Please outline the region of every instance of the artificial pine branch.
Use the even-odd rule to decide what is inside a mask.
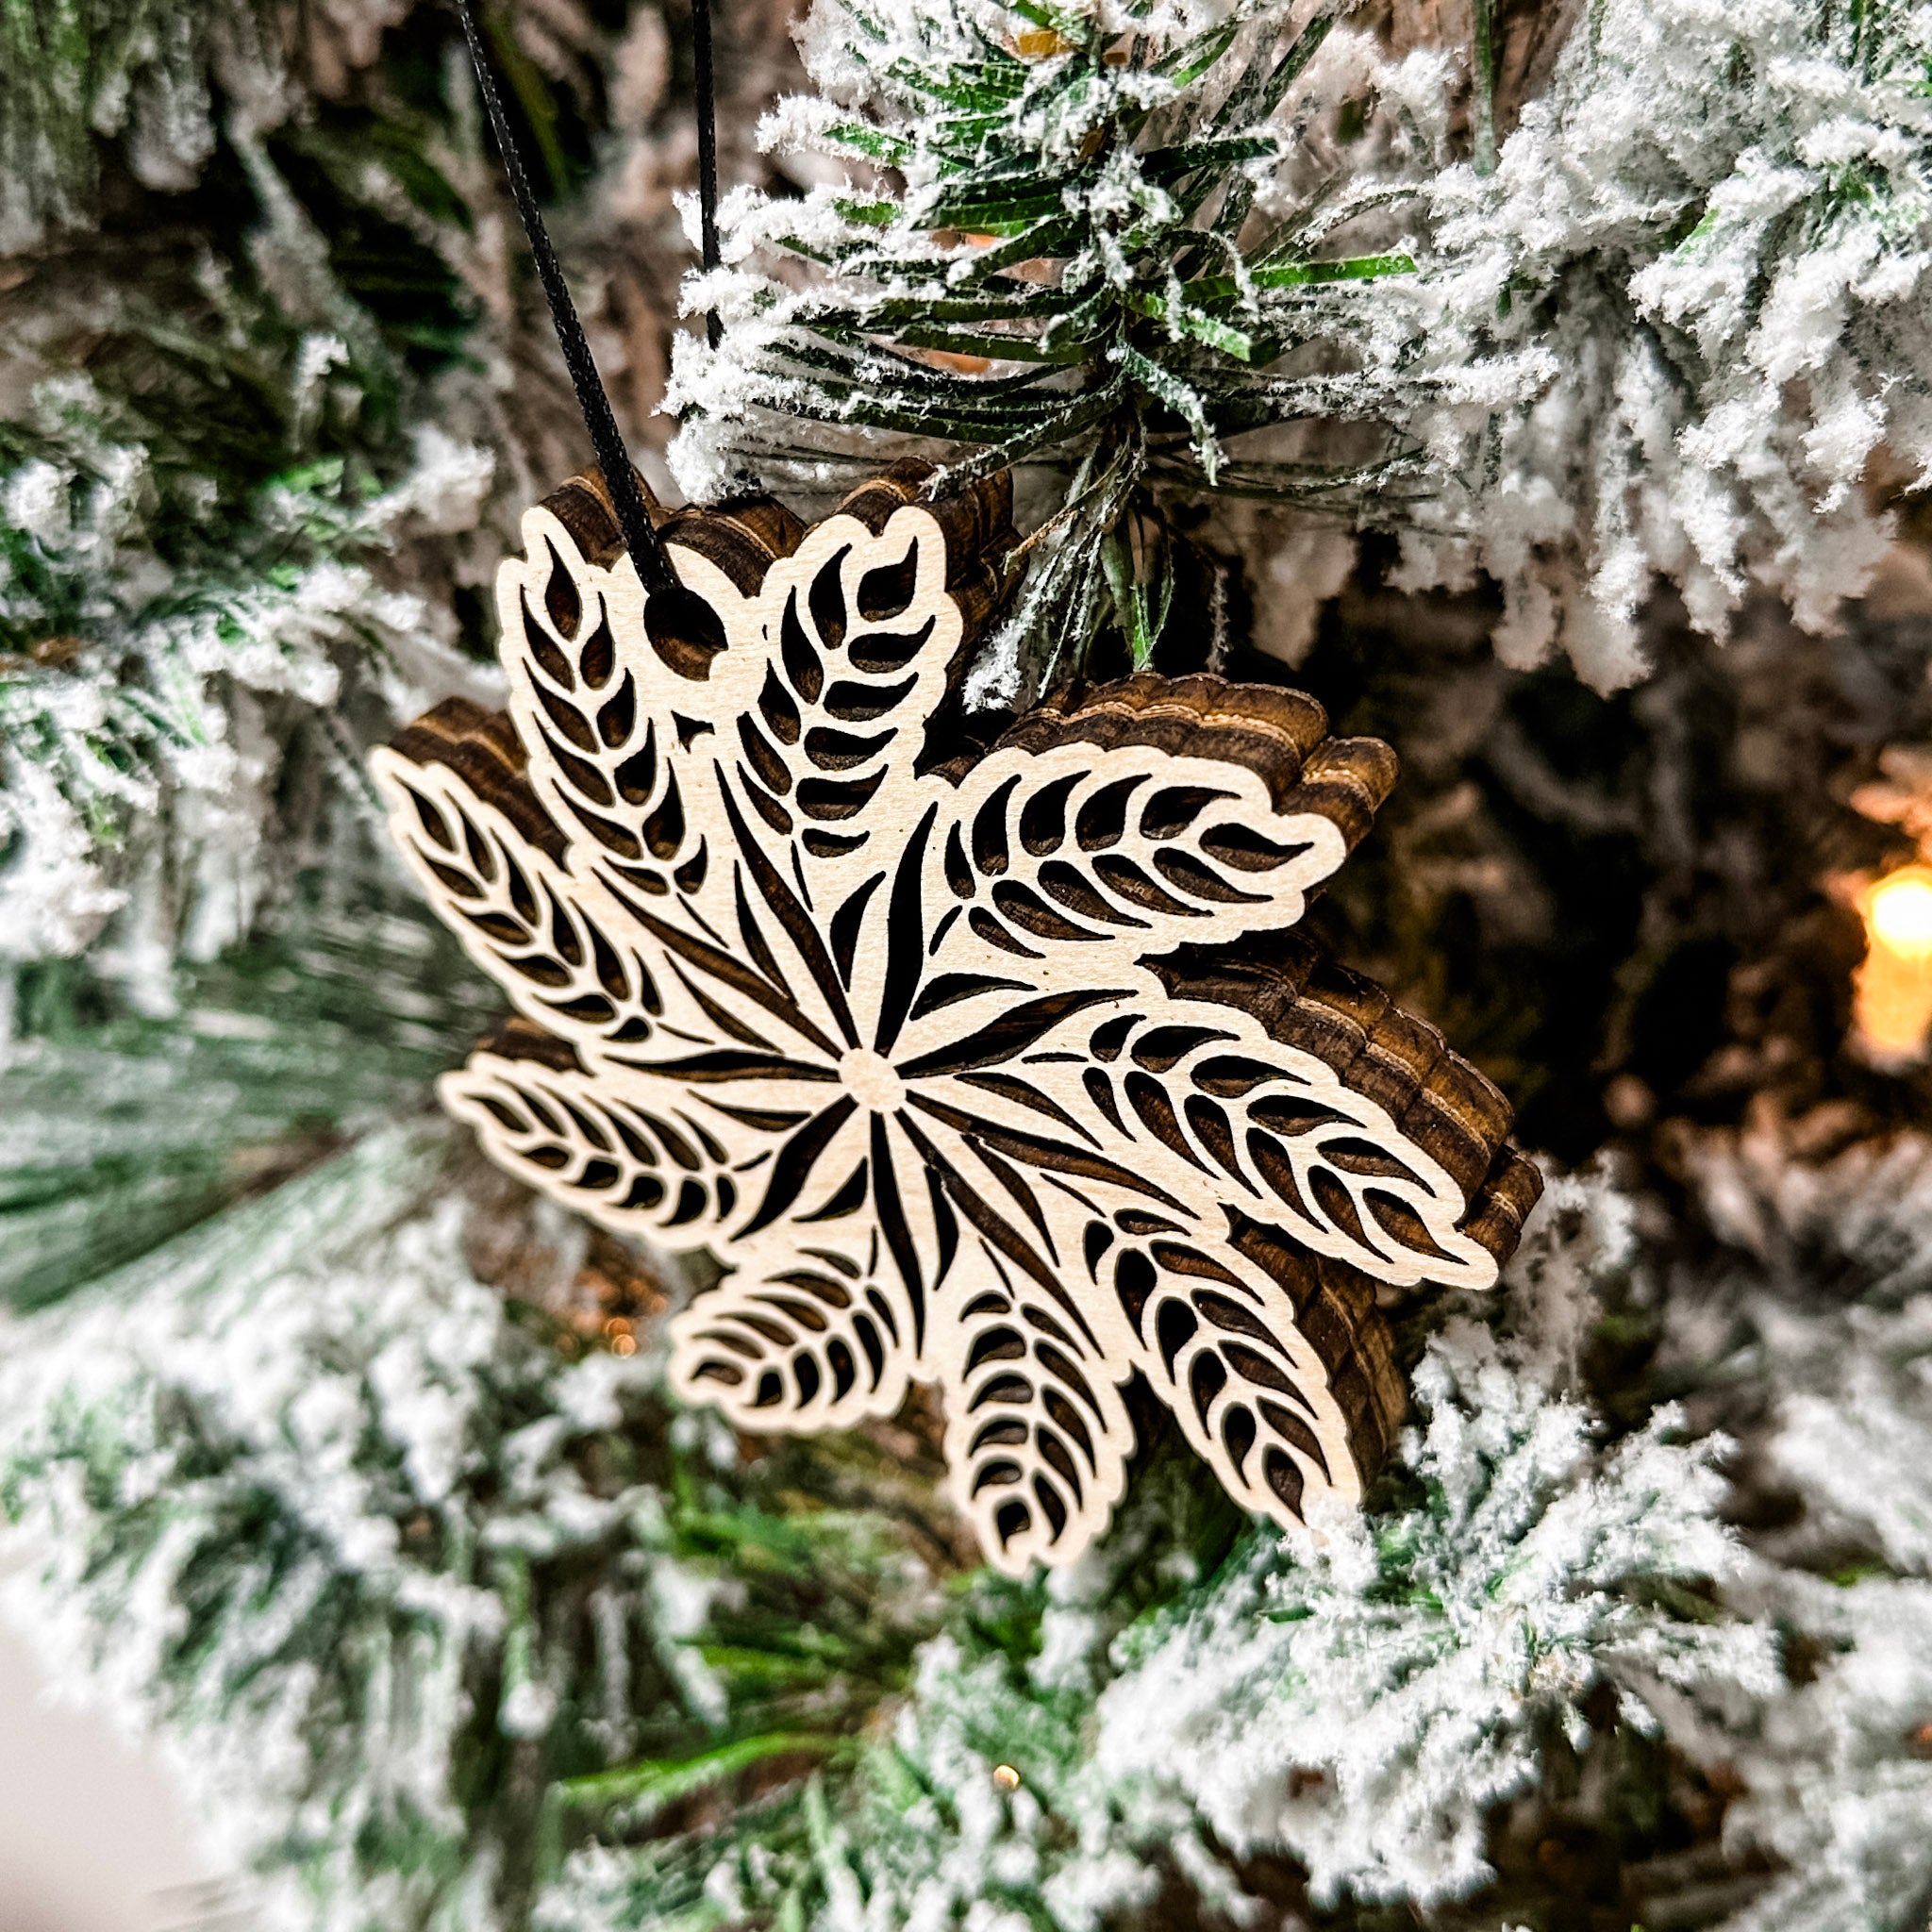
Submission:
[[[1144,665],[1174,606],[1174,499],[1224,491],[1343,511],[1420,474],[1420,455],[1402,425],[1410,390],[1371,325],[1375,285],[1414,269],[1403,252],[1345,253],[1340,232],[1384,195],[1332,193],[1321,209],[1287,186],[1300,129],[1280,111],[1331,29],[1333,16],[1274,0],[1248,0],[1228,13],[1181,5],[980,7],[961,0],[877,8],[822,0],[804,42],[822,97],[784,103],[761,132],[767,144],[829,153],[875,184],[816,189],[800,202],[735,195],[724,208],[726,271],[693,283],[692,306],[717,305],[728,326],[720,349],[681,342],[669,406],[698,421],[683,441],[685,480],[700,493],[728,484],[733,463],[802,454],[796,418],[853,430],[852,460],[875,460],[879,434],[940,446],[939,491],[1009,465],[1045,465],[1065,497],[1011,610],[1004,651],[1039,679],[1083,665],[1098,632],[1110,625]],[[1237,440],[1338,422],[1357,430],[1365,450],[1350,461],[1270,461]]]

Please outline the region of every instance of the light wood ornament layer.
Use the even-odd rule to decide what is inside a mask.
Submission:
[[[503,1166],[609,1227],[715,1252],[734,1272],[675,1320],[672,1377],[751,1430],[820,1430],[894,1411],[912,1379],[941,1386],[953,1493],[998,1567],[1072,1561],[1107,1523],[1134,1439],[1120,1388],[1138,1369],[1233,1496],[1287,1526],[1324,1493],[1353,1500],[1384,1454],[1405,1404],[1374,1285],[1491,1286],[1541,1184],[1507,1144],[1507,1105],[1436,1032],[1287,930],[1368,827],[1395,774],[1387,745],[1329,737],[1321,707],[1295,691],[1148,675],[1057,695],[980,756],[935,763],[927,741],[998,591],[986,558],[1010,539],[1007,479],[932,505],[908,466],[868,485],[811,528],[768,501],[663,523],[683,591],[646,603],[597,477],[578,478],[525,517],[525,551],[498,578],[508,716],[452,699],[375,756],[394,834],[434,904],[517,1011],[441,1091]]]

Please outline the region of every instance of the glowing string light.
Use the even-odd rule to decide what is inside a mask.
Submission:
[[[1857,899],[1868,938],[1868,955],[1855,976],[1855,1011],[1858,1034],[1870,1055],[1880,1059],[1914,1058],[1924,1055],[1928,1026],[1932,1026],[1932,868],[1914,864],[1890,873],[1865,889]]]

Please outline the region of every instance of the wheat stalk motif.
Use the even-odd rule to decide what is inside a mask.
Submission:
[[[578,478],[525,517],[525,552],[498,579],[508,716],[452,699],[375,756],[394,835],[437,908],[512,999],[518,1017],[442,1082],[442,1097],[504,1167],[609,1227],[714,1251],[734,1272],[673,1324],[674,1386],[752,1430],[824,1430],[895,1411],[913,1379],[941,1386],[953,1494],[999,1568],[1072,1561],[1108,1521],[1134,1439],[1120,1386],[1140,1371],[1235,1498],[1288,1525],[1322,1492],[1352,1499],[1383,1455],[1403,1402],[1374,1285],[1491,1286],[1541,1183],[1505,1142],[1508,1107],[1435,1032],[1286,930],[1367,828],[1395,773],[1386,744],[1329,738],[1320,706],[1291,691],[1146,675],[1050,699],[983,753],[943,760],[961,663],[997,599],[988,558],[1011,542],[1007,478],[929,504],[910,464],[861,489],[815,526],[765,501],[664,524],[682,590],[646,599],[597,477]]]

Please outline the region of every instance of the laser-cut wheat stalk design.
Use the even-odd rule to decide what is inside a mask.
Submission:
[[[954,1491],[996,1565],[1071,1561],[1107,1522],[1133,1441],[1119,1385],[1139,1369],[1234,1497],[1287,1524],[1321,1491],[1355,1497],[1403,1406],[1373,1284],[1491,1285],[1539,1188],[1534,1170],[1507,1148],[1507,1105],[1437,1033],[1285,931],[1366,829],[1394,774],[1386,745],[1328,738],[1321,708],[1293,691],[1143,675],[1043,705],[981,757],[934,764],[927,733],[995,596],[986,557],[1009,539],[1006,478],[929,506],[911,468],[872,483],[810,529],[774,503],[675,517],[664,528],[683,591],[646,602],[596,479],[578,479],[525,518],[525,551],[499,577],[508,717],[451,700],[375,756],[395,835],[439,909],[511,996],[520,1018],[443,1082],[443,1097],[504,1166],[610,1227],[712,1249],[736,1271],[675,1320],[672,1377],[750,1429],[823,1430],[897,1408],[911,1379],[941,1385]]]

